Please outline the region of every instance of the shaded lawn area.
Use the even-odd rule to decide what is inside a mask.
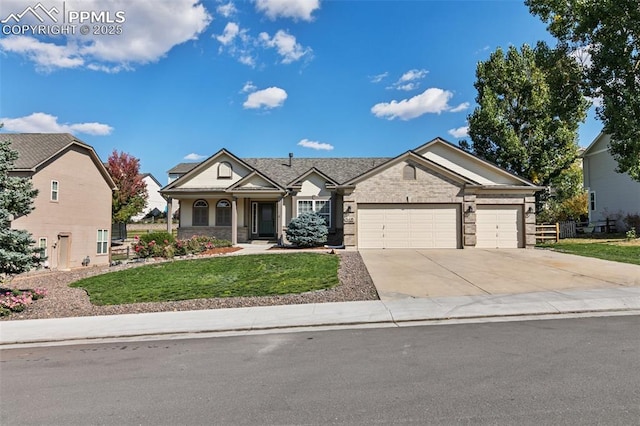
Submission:
[[[565,242],[561,241],[557,243],[541,244],[539,247],[549,248],[555,251],[589,257],[600,258],[600,259],[640,265],[640,244],[634,244],[590,242],[586,243],[582,242]]]
[[[206,298],[295,294],[311,291],[331,288],[339,284],[338,273],[340,258],[336,255],[309,253],[292,253],[288,254],[266,254],[222,257],[192,260],[183,260],[143,266],[91,277],[72,283],[71,287],[84,288],[89,295],[91,302],[96,305],[113,305],[143,302],[154,302],[173,301]]]

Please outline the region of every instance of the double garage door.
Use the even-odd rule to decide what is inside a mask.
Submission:
[[[460,206],[455,204],[358,204],[358,248],[460,248]]]
[[[358,248],[460,248],[462,238],[460,205],[456,204],[359,204],[357,217]],[[522,247],[522,235],[523,223],[521,206],[488,205],[478,205],[476,212],[476,248],[515,248]]]

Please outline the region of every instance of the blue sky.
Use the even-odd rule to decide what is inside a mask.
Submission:
[[[203,159],[224,147],[241,157],[286,157],[290,151],[299,157],[395,156],[439,136],[455,144],[465,136],[466,119],[475,106],[475,72],[477,61],[486,60],[494,49],[544,40],[553,43],[543,24],[529,13],[522,1],[368,1],[272,0],[242,1],[146,0],[3,0],[0,6],[0,20],[6,20],[0,39],[0,120],[6,125],[2,132],[70,132],[93,146],[104,161],[115,148],[140,158],[143,172],[152,172],[161,183],[167,183],[166,171],[179,162]],[[74,27],[75,34],[60,35],[34,34],[20,26],[39,23],[32,10],[44,20],[50,33],[55,25]],[[602,127],[592,114],[580,130],[580,145],[587,146],[597,135]],[[81,26],[87,24],[90,34],[80,35]],[[59,21],[55,23],[43,14],[44,9]],[[91,34],[95,30],[121,34]]]

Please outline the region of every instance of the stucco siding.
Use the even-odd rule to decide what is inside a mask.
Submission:
[[[108,239],[110,243],[111,219],[111,189],[85,150],[78,147],[73,147],[46,165],[33,175],[32,180],[39,193],[35,200],[35,210],[27,216],[19,218],[12,223],[12,228],[28,230],[36,241],[40,238],[47,238],[48,263],[51,268],[64,267],[58,264],[59,257],[58,236],[62,234],[68,235],[70,239],[69,260],[69,268],[82,267],[82,260],[88,255],[90,259],[90,265],[103,265],[109,263],[109,253],[97,255],[97,229],[108,229]],[[51,180],[58,181],[58,201],[51,201]]]
[[[179,187],[182,188],[225,188],[237,182],[249,173],[248,169],[230,157],[225,155],[219,157],[207,167],[199,173],[187,181],[182,183]],[[231,178],[218,178],[218,168],[221,162],[226,162],[232,165],[232,174]]]

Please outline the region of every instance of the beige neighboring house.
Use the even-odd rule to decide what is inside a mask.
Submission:
[[[34,202],[35,208],[29,215],[17,218],[11,222],[11,228],[28,230],[38,246],[45,248],[49,268],[63,270],[81,267],[88,260],[90,265],[107,265],[110,260],[110,239],[112,192],[116,186],[93,148],[70,134],[5,134],[0,136],[10,141],[12,149],[18,152],[19,156],[10,175],[30,178],[39,192]]]
[[[143,173],[141,176],[146,185],[147,193],[147,201],[144,209],[140,214],[133,216],[131,220],[135,222],[143,219],[144,217],[155,209],[162,213],[166,212],[167,206],[167,202],[158,191],[163,187],[156,178],[150,173]]]
[[[617,163],[610,152],[609,145],[611,139],[609,135],[602,133],[582,152],[584,186],[588,193],[588,206],[589,222],[596,223],[604,221],[608,218],[616,220],[617,230],[627,229],[622,219],[628,214],[640,214],[640,182],[634,181],[627,173],[616,173]]]
[[[159,192],[169,198],[169,210],[177,202],[180,208],[178,235],[183,238],[199,235],[208,235],[231,240],[233,244],[264,239],[286,243],[285,231],[289,222],[303,212],[314,211],[324,217],[329,228],[329,243],[354,248],[522,248],[535,246],[535,193],[541,188],[490,163],[472,155],[440,138],[436,139],[393,158],[292,158],[239,158],[226,149],[222,149],[201,163],[180,163],[169,171],[172,181]]]

